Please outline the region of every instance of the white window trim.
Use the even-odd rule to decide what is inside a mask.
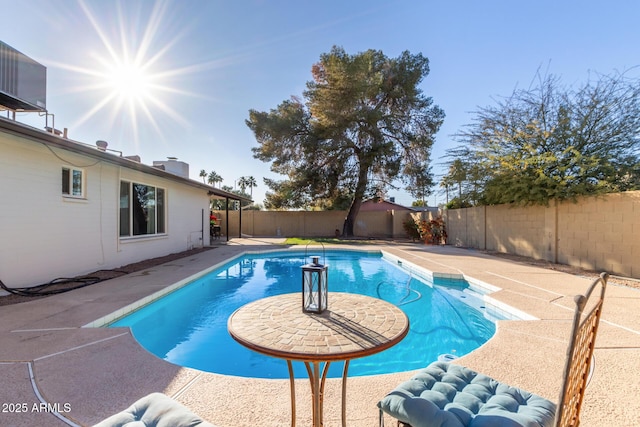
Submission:
[[[63,165],[60,171],[69,170],[69,193],[64,193],[61,187],[61,193],[64,198],[75,199],[86,199],[86,174],[84,169],[72,166]],[[81,190],[79,195],[73,194],[73,178],[74,172],[79,172],[81,175],[80,186],[81,184]]]
[[[133,185],[136,184],[155,188],[156,194],[156,204],[157,202],[157,191],[159,189],[164,191],[164,203],[163,207],[164,225],[165,232],[157,233],[158,225],[158,210],[155,211],[156,219],[156,233],[152,234],[147,234],[135,235],[131,234],[127,235],[120,235],[120,215],[118,215],[118,236],[121,242],[140,240],[147,240],[161,238],[166,238],[168,235],[168,222],[167,217],[168,205],[167,201],[168,193],[167,188],[158,185],[147,183],[133,179],[125,179],[123,178],[119,180],[119,184],[126,182],[129,186],[129,224],[128,226],[130,234],[133,230],[132,205]],[[120,203],[120,185],[118,187],[118,203]]]

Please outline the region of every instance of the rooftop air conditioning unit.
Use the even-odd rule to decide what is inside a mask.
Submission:
[[[166,161],[153,161],[153,167],[159,168],[175,175],[180,176],[184,178],[189,178],[189,166],[186,162],[178,161],[176,157],[168,157]]]
[[[46,67],[33,60],[0,40],[0,105],[10,110],[19,111],[46,111]]]

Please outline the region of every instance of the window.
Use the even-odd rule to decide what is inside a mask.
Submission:
[[[66,196],[79,197],[84,197],[83,172],[82,170],[68,167],[62,167],[62,194]]]
[[[165,190],[151,186],[125,181],[121,181],[120,188],[120,237],[158,234],[162,234],[166,232],[165,198]]]

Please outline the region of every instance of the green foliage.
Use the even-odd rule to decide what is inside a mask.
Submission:
[[[212,171],[208,174],[207,178],[207,182],[211,185],[215,186],[216,183],[220,183],[223,182],[223,178],[216,172]],[[204,172],[206,177],[206,171],[202,170],[200,173],[200,176],[203,176],[203,172]]]
[[[219,199],[215,198],[211,200],[210,209],[217,210],[226,210],[226,199]],[[236,190],[232,187],[227,185],[223,185],[221,189],[227,192],[239,195],[247,198],[250,196],[242,190]],[[238,210],[240,207],[240,202],[236,200],[229,200],[229,210]],[[243,209],[259,210],[260,209],[259,205],[253,205],[249,208],[246,207],[250,205],[250,201],[242,200]]]
[[[294,209],[306,206],[311,203],[311,200],[308,193],[305,188],[296,185],[290,181],[278,181],[266,178],[263,178],[265,185],[272,190],[265,193],[265,208],[269,210]]]
[[[403,222],[403,228],[409,238],[413,241],[421,239],[421,236],[419,222],[412,217],[411,217]]]
[[[257,183],[254,177],[252,176],[244,176],[240,178],[239,179],[237,183],[242,193],[242,194],[246,194],[246,189],[249,188],[249,197],[253,199],[252,193],[253,187],[257,187]]]
[[[640,85],[638,79],[629,79],[622,75],[604,76],[577,89],[562,87],[558,79],[552,76],[541,78],[537,87],[527,90],[517,90],[508,98],[476,111],[474,122],[457,137],[464,145],[449,151],[450,168],[441,185],[447,189],[457,186],[459,199],[474,204],[495,204],[506,203],[547,205],[551,199],[574,200],[577,196],[640,189]]]
[[[473,206],[469,201],[458,198],[460,197],[455,197],[444,206],[448,209],[456,209],[472,207]]]
[[[219,183],[223,181],[223,178],[218,174],[214,171],[209,172],[208,174],[206,170],[202,169],[199,174],[199,176],[203,179],[203,183],[207,183],[210,185],[215,186],[216,183]]]
[[[254,133],[259,146],[252,149],[255,157],[271,164],[271,170],[286,176],[284,181],[271,181],[267,184],[272,191],[267,194],[266,206],[280,208],[321,208],[342,206],[348,201],[349,213],[345,222],[344,235],[352,236],[355,217],[365,196],[382,192],[397,179],[403,179],[412,190],[425,194],[431,184],[430,151],[435,135],[443,121],[444,113],[429,97],[424,96],[418,86],[429,71],[428,60],[420,54],[414,55],[404,51],[398,58],[388,58],[380,51],[371,50],[353,55],[348,54],[341,48],[335,47],[328,53],[322,54],[319,62],[312,66],[313,80],[308,82],[303,101],[295,97],[282,103],[268,112],[250,111],[247,125]]]

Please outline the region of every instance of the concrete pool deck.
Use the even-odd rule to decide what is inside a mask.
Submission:
[[[139,346],[126,328],[87,328],[83,326],[244,251],[274,249],[269,246],[282,240],[266,239],[236,239],[212,250],[70,292],[24,303],[0,307],[0,426],[42,426],[91,425],[125,408],[140,397],[155,391],[169,395],[203,418],[220,427],[273,426],[290,426],[289,380],[249,379],[206,373],[174,365],[157,358]],[[557,401],[572,313],[574,295],[584,291],[591,279],[501,259],[470,250],[389,242],[382,244],[356,247],[381,249],[434,272],[463,275],[501,288],[490,297],[541,320],[500,321],[495,335],[488,343],[457,362],[503,381]],[[587,390],[581,418],[581,426],[637,426],[640,410],[640,290],[609,283],[595,353],[595,372]],[[411,376],[411,371],[377,376],[348,378],[347,387],[347,426],[378,426],[377,401],[398,384]],[[324,416],[326,427],[340,425],[340,379],[328,379],[325,391]],[[308,380],[296,380],[297,426],[311,425],[311,406]]]

